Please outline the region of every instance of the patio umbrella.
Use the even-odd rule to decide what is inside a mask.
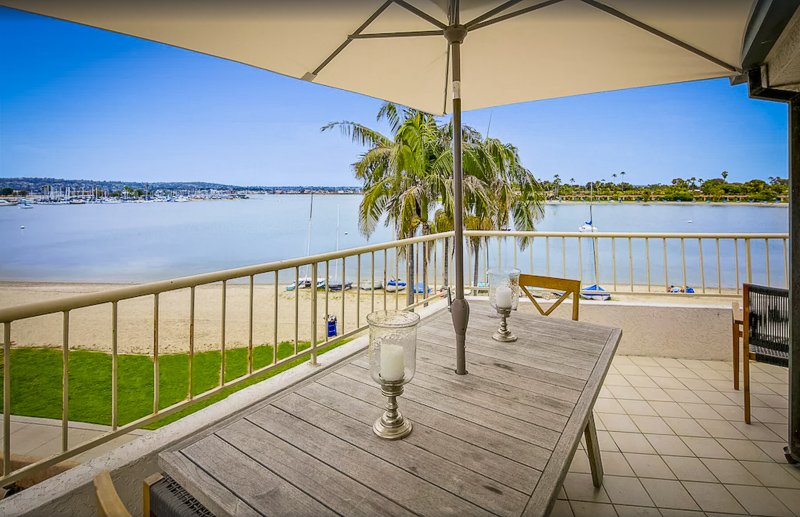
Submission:
[[[454,129],[454,197],[456,296],[451,309],[457,338],[457,373],[466,373],[464,343],[470,308],[464,299],[461,143],[461,110],[634,87],[740,75],[746,30],[761,0],[463,0],[227,0],[141,0],[136,2],[84,0],[0,0],[0,5],[80,23],[225,58],[300,79],[372,96],[436,114],[452,113]]]

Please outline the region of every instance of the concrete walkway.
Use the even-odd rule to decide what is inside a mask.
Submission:
[[[58,420],[23,416],[12,416],[11,427],[11,445],[12,457],[26,457],[36,460],[44,458],[61,452],[61,428],[62,422]],[[101,436],[112,429],[108,426],[78,422],[69,422],[69,446],[74,447]],[[99,456],[112,449],[150,432],[145,430],[135,430],[74,457],[68,461],[82,463]],[[0,427],[0,439],[3,435],[3,431]]]

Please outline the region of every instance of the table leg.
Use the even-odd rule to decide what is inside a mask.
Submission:
[[[750,424],[751,422],[751,411],[750,388],[750,364],[749,346],[747,346],[747,340],[743,340],[742,358],[743,364],[743,383],[744,415],[744,419],[745,423]]]
[[[733,356],[732,360],[733,372],[733,385],[735,390],[739,390],[739,349],[740,345],[739,341],[740,333],[739,325],[734,321],[733,330],[733,335],[732,348]]]
[[[598,441],[593,413],[590,413],[586,428],[584,432],[588,458],[590,465],[593,483],[596,488],[602,486],[603,476],[603,471],[601,455]]]

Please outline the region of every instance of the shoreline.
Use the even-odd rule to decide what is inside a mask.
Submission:
[[[706,206],[748,206],[771,207],[788,207],[788,203],[782,202],[742,201],[730,201],[726,202],[714,201],[667,201],[653,200],[649,201],[585,200],[581,201],[571,200],[545,200],[543,204],[550,205],[566,204],[583,205],[591,203],[595,205],[645,205]],[[51,206],[109,205],[124,204],[147,204],[167,202],[166,200],[131,200],[123,201],[75,203],[63,202],[40,202],[34,199],[9,196],[0,196],[0,199],[11,201],[26,200],[34,205]],[[288,192],[278,193],[260,192],[246,194],[250,196],[266,197],[279,196],[310,196],[313,193]],[[210,199],[189,199],[185,202],[224,201],[245,201],[252,198],[226,198]],[[360,193],[312,192],[318,196],[360,196]],[[15,203],[6,206],[10,207],[19,206]]]
[[[297,297],[298,341],[308,341],[311,335],[311,290],[285,291],[285,284],[280,285],[277,299],[278,311],[277,326],[273,321],[275,306],[275,290],[273,284],[256,284],[254,290],[253,345],[274,344],[276,332],[279,342],[295,339],[295,294]],[[144,296],[118,302],[118,353],[153,355],[153,296]],[[0,281],[0,308],[58,299],[82,293],[99,291],[132,284],[64,282],[22,282]],[[163,293],[159,296],[159,353],[164,354],[187,352],[189,340],[189,288]],[[70,311],[70,349],[110,352],[112,340],[111,325],[111,303]],[[194,347],[197,352],[221,349],[221,285],[197,286],[195,301]],[[338,317],[338,332],[355,330],[357,317],[362,325],[371,311],[384,309],[384,290],[364,291],[354,289],[343,293],[329,293],[327,313]],[[249,284],[228,284],[226,292],[225,342],[227,349],[249,346]],[[62,347],[63,316],[58,313],[15,322],[12,331],[13,346],[38,347]],[[638,286],[631,294],[615,293],[609,305],[619,302],[625,304],[656,305],[666,303],[684,305],[718,305],[727,303],[726,297],[697,295],[685,296],[664,296],[643,292],[646,286]],[[326,330],[326,312],[324,291],[319,291],[317,308],[317,338],[324,338]],[[385,309],[395,309],[395,297],[402,308],[406,293],[387,293]],[[341,312],[344,294],[344,318]],[[734,295],[734,290],[724,289]]]
[[[783,207],[788,208],[788,203],[770,202],[716,202],[694,201],[630,201],[593,200],[590,204],[599,205],[642,205],[646,206],[655,205],[696,206],[746,206],[769,207]],[[557,200],[546,200],[544,204],[551,205],[587,205],[591,201]]]

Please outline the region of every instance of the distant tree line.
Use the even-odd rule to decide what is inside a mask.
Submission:
[[[788,179],[770,176],[767,181],[756,179],[741,183],[727,181],[728,172],[724,170],[718,178],[705,179],[693,177],[687,178],[675,178],[668,184],[657,183],[642,185],[635,185],[625,180],[625,172],[611,175],[611,182],[604,178],[578,185],[572,177],[565,183],[557,173],[552,180],[540,182],[547,193],[548,199],[574,200],[588,200],[593,196],[595,200],[646,201],[695,201],[786,202],[788,198]]]
[[[0,188],[0,196],[27,196],[28,192],[24,190],[18,190],[6,187],[4,188]]]

